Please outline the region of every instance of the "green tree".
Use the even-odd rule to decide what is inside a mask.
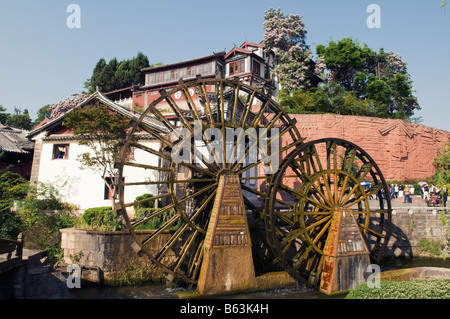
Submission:
[[[16,128],[20,128],[25,130],[29,130],[33,127],[33,123],[28,113],[26,114],[13,114],[8,117],[5,124],[12,127]]]
[[[309,91],[303,90],[294,90],[289,94],[284,91],[281,91],[280,94],[281,105],[284,106],[287,113],[295,113],[299,114],[310,113],[316,113],[316,100],[313,93]]]
[[[74,227],[76,221],[76,217],[73,213],[73,206],[65,203],[62,200],[57,187],[51,184],[38,183],[37,187],[32,187],[27,196],[17,207],[17,215],[20,219],[20,230],[26,239],[25,242],[25,248],[32,249],[46,250],[50,263],[54,264],[57,260],[61,261],[63,253],[61,246],[61,236],[60,229],[65,228]]]
[[[438,151],[438,157],[434,159],[434,164],[436,168],[436,171],[433,179],[435,184],[440,186],[450,184],[450,143],[445,143]]]
[[[359,99],[354,93],[345,90],[335,83],[327,83],[316,88],[308,90],[296,90],[288,94],[285,92],[280,92],[280,104],[285,107],[287,113],[331,113],[343,115],[376,116],[376,115],[373,109],[373,102],[367,99]]]
[[[131,61],[131,82],[126,83],[129,84],[134,84],[136,85],[140,83],[140,84],[144,84],[145,80],[145,76],[143,72],[141,72],[141,69],[145,68],[150,66],[149,60],[147,56],[140,52],[138,52],[137,56],[133,59]]]
[[[34,126],[35,126],[41,123],[48,115],[48,109],[51,105],[48,104],[40,108],[37,113],[37,117],[34,122]]]
[[[407,71],[407,65],[398,54],[391,51],[386,53],[381,48],[376,58],[377,60],[375,75],[378,79],[378,81],[384,81],[380,88],[381,88],[380,92],[368,92],[368,96],[375,101],[380,102],[381,113],[390,118],[410,119],[414,115],[414,111],[420,109],[417,99],[414,94],[411,77]],[[371,74],[368,80],[374,80],[373,74]],[[388,91],[390,91],[390,99],[387,98]],[[376,96],[377,95],[382,97],[378,99]],[[376,95],[371,97],[371,93]]]
[[[129,120],[119,114],[110,112],[106,105],[99,102],[82,108],[76,109],[72,112],[67,113],[64,124],[65,126],[73,129],[73,135],[79,139],[79,144],[88,146],[91,151],[80,155],[79,160],[84,167],[91,169],[100,175],[112,194],[117,194],[118,177],[118,173],[114,166],[116,159],[121,155],[121,148],[120,141],[126,139],[126,131],[129,127]],[[114,196],[112,196],[112,207],[114,207]]]
[[[90,79],[88,79],[85,83],[84,88],[88,89],[88,92],[91,93],[95,92],[96,88],[99,84],[99,77],[101,73],[107,64],[105,59],[101,58],[97,63],[95,67],[94,68],[93,73]]]
[[[96,88],[99,87],[101,91],[107,92],[128,87],[134,84],[144,83],[144,75],[141,71],[141,69],[149,66],[149,60],[143,53],[139,52],[134,58],[125,60],[119,62],[116,57],[112,59],[107,63],[103,57],[99,60],[94,68],[91,78],[86,81],[84,87],[91,93],[95,92]]]
[[[348,37],[337,42],[331,41],[327,47],[321,45],[317,46],[317,53],[326,65],[328,83],[336,83],[359,100],[354,101],[362,107],[357,107],[358,112],[367,113],[367,115],[408,120],[414,115],[414,111],[420,109],[417,99],[414,95],[411,78],[407,70],[407,65],[398,54],[391,52],[385,52],[382,48],[377,53],[364,44],[362,45]],[[350,100],[350,94],[346,97]]]
[[[330,41],[327,47],[320,45],[316,46],[316,51],[319,56],[323,57],[328,73],[329,80],[336,82],[342,86],[345,90],[354,92],[360,98],[363,94],[364,88],[362,84],[367,76],[371,73],[373,73],[376,63],[376,54],[365,44],[362,45],[350,38],[344,38],[338,42]]]
[[[118,62],[116,58],[112,58],[106,65],[102,70],[99,75],[98,77],[98,81],[97,85],[98,85],[101,91],[107,92],[115,90],[120,87],[115,76],[117,70],[118,64]]]
[[[0,106],[0,124],[6,124],[7,121],[10,116],[10,114],[5,112],[7,111],[7,109],[1,105]]]

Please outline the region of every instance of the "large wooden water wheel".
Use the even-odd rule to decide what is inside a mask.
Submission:
[[[321,251],[327,231],[328,220],[336,207],[351,207],[358,219],[361,231],[369,243],[373,258],[380,258],[387,241],[390,222],[390,201],[383,202],[374,210],[371,206],[370,196],[381,198],[387,187],[379,169],[370,157],[358,147],[345,141],[331,139],[304,143],[293,121],[278,104],[263,92],[238,80],[208,79],[198,78],[189,82],[180,81],[175,88],[160,91],[160,96],[147,107],[140,118],[134,122],[124,143],[121,158],[116,162],[119,173],[119,193],[117,207],[124,217],[128,228],[135,241],[134,248],[138,253],[144,253],[167,274],[168,279],[195,285],[198,281],[203,255],[203,247],[220,176],[232,174],[238,176],[249,221],[254,253],[255,265],[265,266],[277,263],[298,280],[307,280],[311,275],[320,272]],[[150,200],[160,202],[161,206],[139,220],[132,220],[127,213],[127,209]],[[153,186],[156,191],[153,197],[137,201],[127,201],[125,194],[138,185]],[[157,230],[143,239],[137,235],[137,227],[152,220],[160,220]],[[142,178],[140,182],[126,182],[123,171],[129,166],[140,170]],[[139,140],[144,132],[160,142],[158,148],[149,147]],[[142,161],[129,159],[130,148],[139,149],[147,154]],[[156,240],[164,241],[156,252],[148,247]],[[373,184],[369,191],[361,185],[363,181]],[[157,165],[149,165],[147,158],[157,159]],[[158,129],[150,124],[156,120],[163,129]],[[224,138],[229,132],[233,138]],[[275,165],[278,160],[283,160],[279,166]],[[175,121],[167,114],[172,114]]]
[[[216,194],[219,177],[223,174],[234,174],[239,176],[246,209],[257,221],[263,214],[263,205],[266,195],[258,190],[259,181],[267,180],[271,174],[261,176],[261,172],[270,165],[271,156],[282,154],[302,141],[294,123],[276,103],[261,91],[235,80],[228,81],[220,79],[198,79],[187,83],[180,81],[178,87],[160,92],[161,96],[149,105],[138,121],[135,122],[124,144],[122,156],[117,165],[119,172],[119,201],[118,206],[137,245],[136,249],[144,253],[156,264],[162,267],[170,279],[183,281],[192,284],[196,284],[202,259],[202,247]],[[131,221],[125,209],[150,200],[160,200],[162,207],[139,221]],[[132,188],[139,185],[155,185],[158,191],[154,197],[135,202],[127,202],[124,195]],[[159,219],[169,213],[171,214],[153,234],[143,240],[135,233],[138,226],[154,219]],[[148,157],[157,158],[158,166],[129,160],[129,148],[136,148],[148,153]],[[128,165],[141,170],[142,182],[122,183],[124,170]],[[139,142],[139,135],[144,132],[150,134],[161,143],[157,150],[148,147]],[[279,146],[276,150],[276,154],[268,154],[267,150],[272,150],[272,142],[284,138],[291,141],[289,145]],[[158,239],[165,238],[161,249],[156,252],[148,249],[150,243]],[[165,134],[149,125],[149,118],[157,119],[165,128]],[[229,139],[213,136],[207,132],[226,136],[230,133],[235,134]],[[176,124],[168,119],[167,113],[174,114],[177,120]],[[157,180],[148,180],[149,172],[156,172]],[[277,136],[270,135],[275,127],[277,128]],[[273,115],[269,121],[265,116],[266,112]],[[261,140],[267,142],[262,147]],[[184,146],[183,152],[179,146]],[[165,232],[165,237],[159,236]]]

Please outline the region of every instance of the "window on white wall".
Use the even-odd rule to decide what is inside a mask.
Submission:
[[[53,150],[52,159],[68,159],[69,157],[69,150],[70,144],[56,144],[53,146]]]
[[[109,185],[113,185],[113,178],[109,177],[106,177],[105,179],[104,192],[104,199],[106,200],[117,199],[117,193],[115,193],[113,194],[108,186]],[[122,178],[122,182],[124,182],[124,178]]]

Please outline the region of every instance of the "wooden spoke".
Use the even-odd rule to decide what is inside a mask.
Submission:
[[[359,224],[360,228],[363,229],[364,232],[367,232],[371,234],[372,235],[377,236],[375,237],[386,239],[387,237],[387,236],[367,227],[365,225]]]
[[[172,218],[165,223],[149,237],[141,243],[143,244],[141,245],[146,245],[154,239],[158,237],[161,233],[165,231],[176,222],[180,219],[180,216],[178,215],[174,215]]]
[[[308,246],[305,250],[301,250],[292,258],[293,262],[293,268],[298,271],[301,265],[308,257],[308,256],[313,249],[313,247],[312,246]]]
[[[143,129],[145,131],[150,134],[158,140],[161,141],[162,144],[166,145],[171,148],[175,147],[174,146],[174,143],[167,139],[165,135],[161,134],[161,133],[147,125],[145,125],[141,123],[139,127]],[[133,137],[134,136],[131,136],[127,137],[130,141],[130,144]],[[130,132],[133,133],[133,132],[134,131]]]
[[[209,99],[207,90],[206,85],[205,83],[198,85],[198,88],[204,98],[205,104],[205,112],[209,121],[209,124],[213,124],[214,123],[213,112],[211,106],[210,100]]]
[[[216,172],[214,171],[210,171],[194,164],[189,163],[185,162],[182,162],[178,165],[184,166],[200,173],[203,174],[210,176],[216,176]]]
[[[127,186],[133,186],[152,185],[158,185],[175,183],[176,184],[188,184],[212,182],[216,181],[216,179],[190,179],[188,180],[184,180],[164,181],[153,181],[133,182],[125,183],[122,185]]]
[[[153,196],[155,197],[148,198],[141,200],[136,201],[129,203],[124,204],[123,207],[130,207],[145,203],[149,201],[161,199],[166,198],[171,196],[171,194],[170,193],[166,193],[158,196]]]
[[[320,219],[316,222],[309,225],[305,228],[305,231],[309,231],[324,223],[324,222],[328,222],[331,218],[333,216],[329,215],[322,218]]]
[[[244,114],[241,118],[239,124],[239,126],[244,126],[250,113],[251,113],[251,109],[254,99],[256,92],[254,90],[247,101],[245,110]]]
[[[177,116],[181,123],[184,128],[188,130],[192,135],[193,133],[193,129],[189,122],[189,121],[185,116],[171,96],[172,95],[168,95],[164,94],[167,92],[163,91],[159,91],[164,97],[165,101],[167,102],[169,106]]]
[[[329,210],[332,208],[328,206],[327,206],[325,202],[322,202],[315,200],[311,197],[306,195],[300,194],[300,193],[285,185],[280,185],[280,189],[284,190],[293,195],[297,197],[295,198],[301,199],[305,201],[307,201],[318,207],[321,207],[322,209]]]
[[[134,141],[131,141],[130,144],[133,147],[135,147],[140,149],[144,151],[154,155],[160,158],[167,160],[171,160],[171,156],[160,151],[158,151],[142,144]]]
[[[199,233],[198,231],[194,231],[189,237],[186,241],[181,251],[180,256],[178,262],[174,268],[174,271],[178,271],[188,252],[192,246],[195,240]]]
[[[164,171],[168,172],[172,171],[171,168],[166,168],[158,166],[151,165],[138,163],[134,162],[123,162],[123,165],[128,166],[137,167],[147,169],[160,171]]]
[[[157,217],[166,212],[169,211],[175,207],[175,205],[169,205],[153,213],[147,217],[144,218],[136,222],[132,223],[132,227],[135,228],[140,225],[156,217]],[[153,197],[152,198],[153,200]]]

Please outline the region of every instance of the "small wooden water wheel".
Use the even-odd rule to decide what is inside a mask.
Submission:
[[[355,144],[340,139],[326,138],[308,142],[295,148],[283,161],[278,172],[274,175],[270,182],[266,204],[265,224],[267,229],[268,241],[278,261],[289,274],[298,280],[317,286],[324,262],[324,249],[334,214],[344,210],[351,211],[367,246],[372,262],[380,262],[389,239],[391,220],[391,205],[389,191],[380,169],[369,155]]]

